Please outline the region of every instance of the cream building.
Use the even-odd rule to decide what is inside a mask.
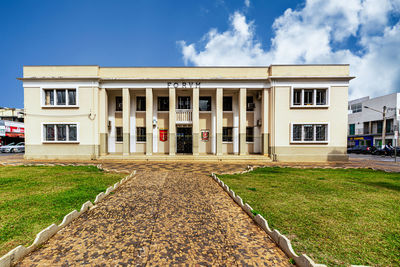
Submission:
[[[26,159],[108,159],[253,159],[287,161],[311,161],[346,160],[348,88],[350,78],[348,65],[272,65],[268,67],[111,67],[89,66],[25,66],[23,70],[23,80],[25,107]]]

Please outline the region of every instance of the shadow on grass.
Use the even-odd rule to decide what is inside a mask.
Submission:
[[[400,186],[391,183],[383,182],[362,182],[362,184],[364,184],[376,187],[389,189],[391,190],[400,191]]]

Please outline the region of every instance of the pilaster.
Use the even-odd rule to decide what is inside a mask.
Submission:
[[[246,133],[246,120],[247,104],[247,100],[246,95],[247,97],[247,89],[245,88],[240,88],[239,93],[239,155],[243,155],[247,154]]]
[[[152,88],[146,88],[146,155],[152,155],[153,147],[153,96],[153,92]]]
[[[223,111],[223,89],[221,88],[217,88],[216,91],[216,155],[221,157],[222,153],[222,141]]]
[[[199,155],[199,130],[200,132],[199,125],[199,89],[200,88],[197,87],[193,88],[193,92],[192,99],[193,97],[192,120],[192,135],[193,151],[193,155],[195,155],[195,156]]]
[[[174,87],[170,87],[169,90],[169,127],[168,131],[169,147],[169,155],[174,156],[176,153],[176,90]]]

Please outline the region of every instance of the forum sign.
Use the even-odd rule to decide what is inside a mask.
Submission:
[[[167,87],[169,88],[173,88],[178,89],[178,88],[182,89],[199,88],[200,88],[201,84],[201,82],[167,82]]]

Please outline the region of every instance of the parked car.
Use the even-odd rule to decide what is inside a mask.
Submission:
[[[368,146],[364,145],[362,146],[356,146],[348,148],[347,149],[347,153],[365,154],[373,154],[377,149],[377,148],[373,146]]]
[[[12,153],[25,152],[25,147],[24,142],[22,142],[15,144],[16,143],[7,144],[9,145],[3,146],[1,148],[1,152],[4,153]]]

